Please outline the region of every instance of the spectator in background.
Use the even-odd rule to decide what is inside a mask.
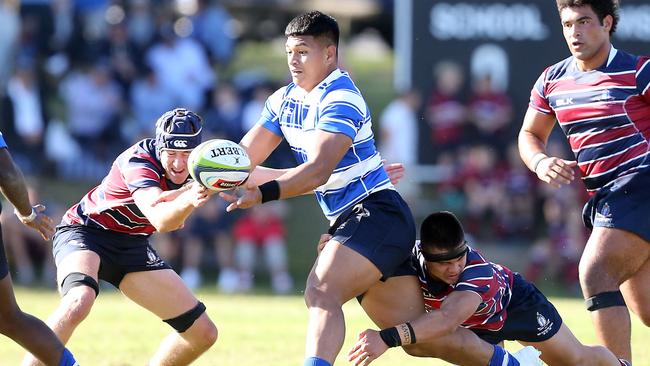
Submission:
[[[253,87],[252,98],[244,104],[244,107],[242,113],[242,129],[247,132],[249,130],[256,124],[264,108],[266,100],[273,92],[273,88],[267,82],[261,82]]]
[[[508,142],[513,141],[514,137],[513,130],[510,128],[512,123],[512,104],[510,98],[503,92],[498,91],[493,84],[490,74],[484,74],[478,76],[473,82],[473,93],[469,99],[468,108],[468,116],[471,123],[475,141],[479,143],[488,143],[502,153]]]
[[[24,169],[27,174],[37,174],[41,172],[43,159],[33,159],[34,156],[42,156],[44,149],[45,113],[41,90],[38,83],[34,61],[26,56],[18,59],[15,71],[9,81],[7,88],[7,97],[3,102],[1,115],[3,122],[12,126],[8,130],[13,133],[8,134],[8,138],[14,147],[14,158]]]
[[[418,113],[421,101],[420,93],[415,90],[410,90],[403,93],[394,100],[385,108],[380,117],[379,125],[380,133],[380,140],[378,149],[386,161],[391,163],[398,162],[404,164],[406,169],[407,175],[396,188],[402,195],[407,202],[412,205],[415,203],[415,198],[418,194],[418,188],[417,183],[409,179],[409,175],[417,173],[409,169],[417,164],[418,142],[417,136],[418,124]]]
[[[215,85],[216,77],[215,71],[211,67],[207,56],[201,44],[191,38],[181,38],[177,36],[171,24],[166,24],[160,28],[159,41],[149,48],[145,56],[146,62],[155,72],[163,87],[173,92],[177,106],[182,106],[189,109],[202,110],[204,106],[206,92]]]
[[[129,37],[140,50],[145,50],[150,44],[153,41],[156,34],[156,23],[154,17],[154,9],[152,8],[150,0],[129,0],[127,11],[128,15],[126,20]]]
[[[239,141],[244,135],[242,120],[243,112],[243,103],[238,91],[232,84],[226,83],[222,83],[214,89],[210,106],[204,114],[205,116],[207,133],[214,136],[234,141]]]
[[[459,94],[463,85],[465,74],[461,68],[457,63],[450,61],[443,61],[434,66],[434,89],[428,101],[425,112],[425,118],[431,130],[431,141],[435,150],[440,152],[454,148],[461,142],[467,118],[467,110]]]
[[[131,106],[130,108],[134,121],[132,137],[132,143],[146,136],[151,136],[155,129],[155,122],[160,115],[174,107],[175,101],[173,93],[162,85],[156,73],[148,67],[145,67],[141,76],[132,83],[130,92]]]
[[[218,64],[224,66],[228,64],[234,53],[235,39],[233,20],[231,16],[218,0],[197,0],[198,11],[190,18],[194,29],[193,36],[205,46],[211,58]]]
[[[63,80],[60,86],[60,92],[66,108],[68,125],[71,135],[82,148],[85,153],[91,153],[102,161],[106,160],[122,147],[120,139],[120,113],[123,104],[121,91],[116,81],[112,78],[108,64],[102,61],[97,61],[87,69],[73,69],[69,75]]]
[[[285,202],[278,201],[254,207],[235,223],[233,234],[236,240],[235,251],[235,261],[237,270],[239,274],[239,291],[246,292],[250,291],[253,285],[256,263],[256,254],[258,249],[263,251],[265,263],[271,278],[272,289],[277,294],[288,294],[293,288],[293,281],[288,271],[286,241],[286,232],[283,221],[286,209]]]
[[[13,59],[14,59],[20,33],[21,21],[18,12],[19,0],[4,0],[0,2],[0,96],[4,94],[7,81],[12,73]]]

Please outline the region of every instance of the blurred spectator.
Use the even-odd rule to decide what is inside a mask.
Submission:
[[[503,152],[505,147],[509,142],[514,140],[514,129],[512,125],[512,107],[510,99],[505,93],[497,91],[493,85],[490,74],[483,74],[480,78],[473,81],[473,94],[470,98],[468,106],[469,112],[469,119],[472,123],[474,133],[473,140],[479,143],[487,143]]]
[[[206,54],[200,43],[191,38],[179,38],[175,33],[172,26],[168,24],[161,27],[160,34],[160,40],[148,50],[145,57],[147,63],[155,72],[163,87],[174,93],[177,106],[194,110],[202,110],[205,103],[205,94],[214,85],[216,78],[215,72],[211,67]]]
[[[114,151],[119,150],[122,146],[120,139],[120,117],[119,113],[122,109],[123,102],[119,86],[111,77],[110,70],[107,64],[100,61],[92,65],[88,70],[78,69],[73,69],[69,75],[63,80],[60,86],[60,92],[66,107],[68,127],[72,136],[82,148],[85,153],[90,153],[102,160],[107,159],[114,155]]]
[[[20,14],[22,19],[21,40],[21,46],[22,52],[27,54],[36,59],[42,59],[51,53],[52,41],[52,37],[54,34],[54,19],[53,8],[54,0],[20,0]]]
[[[273,292],[280,294],[288,294],[293,288],[293,280],[288,272],[286,244],[286,234],[283,219],[286,208],[283,203],[279,201],[253,207],[241,218],[235,224],[233,232],[236,241],[235,250],[235,259],[236,267],[239,273],[239,291],[246,292],[252,288],[256,265],[256,254],[258,249],[263,251],[265,263],[270,275]]]
[[[400,162],[404,164],[406,168],[406,175],[396,187],[409,204],[415,203],[418,192],[418,188],[417,183],[412,180],[412,176],[418,172],[412,171],[417,163],[417,143],[418,113],[421,101],[420,93],[414,90],[411,90],[403,93],[389,104],[382,113],[379,122],[380,136],[378,149],[383,159],[390,163]]]
[[[197,0],[198,6],[198,10],[191,18],[192,23],[194,30],[193,36],[205,46],[211,58],[221,65],[227,65],[233,55],[235,43],[235,36],[233,30],[233,20],[227,10],[216,0]]]
[[[254,87],[252,93],[252,97],[249,101],[245,103],[242,113],[242,127],[244,133],[250,130],[258,121],[264,108],[265,103],[268,97],[273,93],[274,89],[268,84],[270,83],[261,82]]]
[[[431,140],[434,149],[438,152],[448,150],[457,146],[462,140],[467,117],[467,110],[459,95],[464,82],[465,74],[461,68],[457,63],[449,61],[444,61],[437,64],[434,68],[434,88],[426,106],[425,118],[431,130]]]
[[[156,23],[154,17],[154,9],[152,9],[151,2],[150,0],[131,0],[129,2],[127,22],[127,26],[129,37],[141,50],[143,50],[148,47],[155,37],[156,31]]]
[[[122,22],[109,26],[106,40],[101,41],[99,45],[99,56],[108,60],[116,80],[122,87],[125,95],[128,93],[131,83],[137,78],[138,71],[142,69],[144,65],[142,61],[143,55],[140,50],[129,38],[126,25]]]
[[[3,95],[6,89],[6,84],[12,72],[13,61],[17,49],[20,32],[21,22],[18,11],[19,0],[2,0],[0,3],[0,96]]]
[[[243,109],[243,103],[237,89],[229,83],[221,83],[214,91],[211,100],[211,104],[204,114],[205,128],[209,135],[238,142],[242,138],[244,133],[242,125]]]
[[[155,123],[158,117],[175,106],[175,101],[173,93],[163,86],[155,73],[150,68],[145,67],[141,76],[132,83],[130,93],[132,114],[135,123],[132,127],[130,135],[133,142],[137,141],[142,138],[153,135],[155,128]]]
[[[43,158],[34,159],[35,155],[42,158],[44,149],[45,113],[41,90],[38,83],[34,62],[28,58],[20,58],[17,63],[14,74],[9,81],[7,88],[7,95],[2,104],[2,120],[9,125],[4,131],[8,131],[7,139],[12,148],[15,159],[26,174],[40,174],[43,163]]]
[[[56,283],[56,273],[51,250],[52,243],[44,240],[38,232],[25,225],[23,225],[13,213],[13,209],[9,206],[4,209],[0,215],[0,224],[4,233],[4,241],[14,272],[12,276],[18,285],[34,285],[38,283],[37,276],[40,273],[40,283],[49,287],[54,287]],[[45,203],[50,215],[55,222],[61,217],[62,212],[52,205]],[[30,202],[40,202],[37,191],[28,185],[28,191]]]

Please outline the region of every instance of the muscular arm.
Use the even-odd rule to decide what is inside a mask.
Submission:
[[[210,197],[208,190],[197,183],[192,183],[190,186],[179,189],[180,193],[174,192],[170,193],[164,192],[158,187],[153,187],[138,189],[133,193],[133,197],[136,204],[141,211],[158,232],[167,232],[176,230],[182,227],[185,221],[195,208],[202,206]]]
[[[16,166],[7,148],[0,148],[0,189],[4,195],[23,216],[28,216],[31,214],[32,208],[28,195],[23,175],[19,169]]]
[[[569,184],[574,178],[574,172],[573,168],[578,164],[574,161],[566,160],[556,157],[546,155],[546,144],[553,128],[555,121],[554,116],[541,113],[530,107],[529,107],[526,113],[518,138],[518,145],[521,158],[528,168],[536,174],[540,180],[559,188],[562,184]]]
[[[410,323],[414,330],[417,342],[424,342],[434,340],[435,338],[449,334],[454,331],[475,312],[481,302],[481,297],[476,293],[468,291],[455,291],[448,295],[442,304],[439,310],[435,310],[424,314]]]

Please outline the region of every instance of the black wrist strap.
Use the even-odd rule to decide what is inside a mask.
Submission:
[[[258,186],[262,196],[262,203],[269,202],[269,201],[278,200],[280,197],[280,188],[278,180],[273,180]]]
[[[379,334],[381,338],[386,344],[387,346],[392,347],[396,347],[401,346],[401,340],[398,331],[396,327],[390,327],[392,328],[387,328],[380,331]]]
[[[416,338],[414,330],[410,322],[406,322],[406,324],[409,330],[411,339],[411,344],[415,344],[416,342]]]

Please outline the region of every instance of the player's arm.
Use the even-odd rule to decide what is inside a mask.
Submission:
[[[574,178],[574,168],[577,164],[576,162],[562,159],[558,157],[548,156],[546,153],[546,144],[555,123],[555,116],[548,114],[544,114],[529,106],[524,118],[524,120],[518,136],[518,145],[521,158],[528,168],[537,175],[539,179],[556,187],[559,187],[564,184],[569,184]]]
[[[450,294],[441,305],[440,309],[429,312],[412,321],[379,331],[368,329],[360,333],[357,341],[348,354],[348,360],[356,365],[366,365],[383,354],[388,348],[397,346],[430,341],[438,337],[452,333],[467,319],[475,312],[481,302],[481,296],[475,292],[467,291],[455,291]]]
[[[7,148],[0,146],[0,190],[5,197],[10,201],[15,208],[16,214],[22,223],[38,231],[45,240],[49,240],[54,232],[54,228],[51,218],[44,214],[45,207],[41,205],[32,206],[30,202],[23,174],[15,164]]]
[[[182,228],[185,221],[195,208],[202,206],[208,200],[211,195],[209,190],[194,181],[186,187],[179,189],[181,192],[177,194],[177,192],[169,193],[163,191],[158,187],[153,187],[141,188],[134,191],[132,195],[135,202],[138,207],[157,231],[162,233],[176,230]]]

